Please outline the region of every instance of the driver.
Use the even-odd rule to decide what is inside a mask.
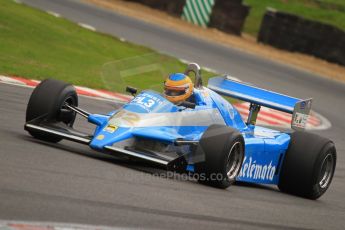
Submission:
[[[164,85],[164,95],[166,99],[175,104],[178,105],[183,102],[186,101],[190,102],[194,102],[193,92],[194,86],[190,78],[186,75],[182,73],[173,73],[165,80]]]

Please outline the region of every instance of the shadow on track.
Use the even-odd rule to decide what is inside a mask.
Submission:
[[[178,181],[186,181],[190,183],[197,183],[197,181],[191,177],[186,178],[180,175],[182,174],[174,174],[174,176],[169,175],[168,171],[154,167],[152,164],[138,160],[127,158],[129,157],[117,157],[113,155],[109,155],[105,153],[98,152],[91,149],[86,150],[84,149],[82,150],[73,146],[69,146],[62,143],[55,144],[38,140],[26,135],[18,135],[18,138],[22,139],[25,141],[32,142],[36,144],[42,145],[61,150],[70,152],[77,155],[94,159],[124,167],[129,168],[136,171],[148,174],[166,179]],[[257,184],[242,182],[235,182],[235,185],[248,188],[279,192],[279,190],[272,186],[269,186]]]

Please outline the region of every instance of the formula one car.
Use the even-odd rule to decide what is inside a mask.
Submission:
[[[33,91],[27,106],[25,128],[34,138],[55,143],[65,139],[88,145],[93,149],[104,153],[147,161],[172,171],[193,173],[199,182],[221,188],[227,188],[236,181],[260,184],[276,184],[281,191],[311,199],[317,199],[327,190],[331,183],[336,165],[336,150],[333,141],[314,134],[303,131],[311,108],[312,99],[302,100],[262,89],[248,84],[232,80],[227,76],[214,77],[208,80],[208,87],[203,86],[200,67],[193,63],[187,66],[185,74],[195,73],[194,94],[195,103],[187,102],[176,105],[167,100],[163,95],[155,91],[145,90],[139,93],[133,88],[127,86],[127,91],[137,96],[120,108],[107,114],[91,114],[78,107],[78,98],[74,87],[66,83],[50,79],[42,81]],[[286,133],[254,125],[261,106],[267,107],[292,114],[291,127],[296,131]],[[219,94],[250,102],[248,121],[243,121],[238,111]],[[81,133],[72,127],[77,113],[96,126],[93,134]]]

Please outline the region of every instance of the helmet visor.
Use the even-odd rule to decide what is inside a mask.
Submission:
[[[174,89],[168,89],[166,88],[164,92],[165,95],[170,96],[180,96],[185,94],[186,92],[186,90],[184,89],[180,90],[182,89],[178,90]]]

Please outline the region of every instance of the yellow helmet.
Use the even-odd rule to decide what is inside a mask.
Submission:
[[[169,76],[164,83],[164,95],[170,102],[174,103],[178,103],[184,101],[190,97],[192,95],[194,86],[190,78],[184,74],[180,73],[176,73],[169,75]]]

